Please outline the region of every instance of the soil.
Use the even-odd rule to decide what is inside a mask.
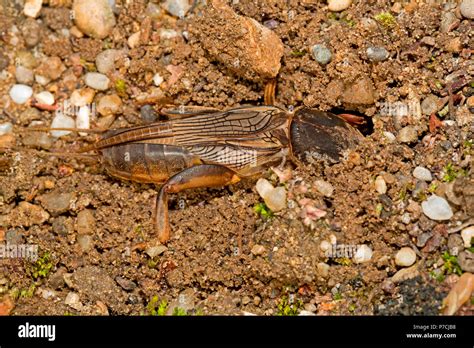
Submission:
[[[87,315],[91,314],[130,315],[150,314],[150,303],[155,298],[186,309],[188,313],[239,315],[246,312],[261,315],[276,315],[287,298],[291,307],[320,315],[440,314],[442,301],[459,275],[447,271],[441,279],[432,273],[444,265],[443,253],[450,252],[448,241],[454,228],[473,219],[474,183],[472,153],[473,123],[467,100],[473,94],[472,21],[462,18],[456,5],[416,4],[358,0],[342,13],[331,13],[323,2],[277,1],[231,1],[233,11],[271,27],[285,46],[277,83],[276,104],[287,109],[303,106],[364,116],[370,126],[363,130],[366,139],[336,165],[317,160],[299,166],[287,164],[293,178],[282,184],[271,169],[261,175],[276,185],[284,185],[288,192],[288,207],[266,219],[255,212],[254,206],[261,201],[252,178],[222,189],[199,189],[170,196],[171,239],[163,253],[153,258],[133,246],[154,239],[152,220],[157,186],[122,181],[109,177],[94,158],[52,156],[48,154],[95,140],[94,136],[71,135],[57,139],[48,136],[41,145],[27,146],[28,138],[41,136],[23,130],[37,120],[49,127],[55,113],[12,103],[7,93],[15,82],[14,65],[20,51],[60,57],[66,68],[61,77],[45,86],[34,85],[35,92],[48,89],[64,99],[84,84],[79,76],[94,66],[95,57],[105,48],[127,49],[126,57],[118,60],[109,78],[126,82],[126,92],[119,91],[123,105],[110,128],[142,124],[140,106],[151,103],[157,112],[166,100],[178,105],[197,105],[223,109],[247,104],[262,105],[265,81],[250,81],[240,77],[209,56],[197,37],[209,24],[201,4],[180,19],[163,12],[149,21],[146,0],[116,1],[116,26],[108,39],[65,37],[59,34],[74,25],[67,14],[71,7],[70,1],[44,3],[38,20],[26,19],[18,2],[0,1],[0,68],[4,66],[0,91],[1,121],[14,123],[14,143],[0,144],[0,242],[36,244],[47,266],[20,260],[0,260],[0,294],[15,299],[10,315]],[[439,100],[451,96],[449,113],[435,116],[444,124],[434,128],[430,116],[414,112],[398,118],[381,112],[388,103],[419,104],[431,93]],[[455,215],[447,221],[434,221],[422,214],[420,205],[432,192],[449,199],[449,187],[454,187],[457,203],[450,202]],[[347,245],[369,245],[373,252],[370,262],[356,263],[349,257],[328,258],[320,248],[322,240]],[[406,281],[396,282],[392,277],[402,268],[394,263],[395,255],[404,245],[416,250],[417,264]],[[327,216],[305,223],[299,202],[306,197]],[[312,57],[310,47],[322,42],[332,51],[332,61],[324,67]],[[416,127],[417,137],[408,143],[387,138],[387,131],[396,136],[406,126]],[[391,57],[378,63],[367,59],[368,46],[385,47]],[[428,167],[435,180],[425,185],[412,176],[415,166]],[[149,41],[131,49],[126,39],[139,30],[148,32]],[[439,30],[444,13],[454,12],[459,23],[446,33]],[[330,197],[323,196],[313,186],[318,179],[332,184],[334,191]],[[175,29],[180,35],[170,40],[159,39],[159,29]],[[375,191],[375,177],[382,176],[388,186],[385,194]],[[394,23],[382,24],[373,18],[388,11],[393,15]],[[166,82],[159,88],[151,86],[154,73],[162,74]],[[452,186],[445,177],[449,164],[457,171]],[[91,214],[84,224],[78,223],[78,214],[87,209]],[[474,308],[470,300],[459,313],[472,315]],[[373,102],[357,103],[361,93],[368,93]],[[39,35],[38,42],[31,48],[27,44],[30,35]],[[33,21],[37,31],[22,30]],[[34,268],[47,269],[43,275],[34,275]],[[79,301],[71,304],[71,293],[79,295]],[[262,252],[254,252],[256,244],[264,247]]]

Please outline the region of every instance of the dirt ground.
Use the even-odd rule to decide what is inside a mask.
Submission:
[[[277,82],[276,104],[286,109],[303,106],[364,116],[368,125],[362,130],[367,139],[335,165],[317,159],[301,166],[286,163],[292,177],[285,183],[270,169],[261,176],[288,190],[287,207],[267,218],[255,212],[254,206],[263,201],[255,189],[256,180],[247,180],[223,189],[199,189],[170,196],[171,241],[153,257],[133,246],[154,238],[152,219],[157,187],[112,179],[94,158],[65,158],[47,154],[95,140],[93,135],[83,137],[72,134],[58,139],[46,134],[23,132],[34,121],[49,127],[55,113],[11,101],[9,91],[14,82],[18,57],[59,57],[65,68],[59,77],[44,85],[32,81],[34,91],[50,90],[59,100],[68,98],[74,90],[84,87],[83,74],[95,70],[95,58],[103,49],[121,49],[125,52],[108,75],[116,88],[96,93],[94,103],[107,94],[118,94],[123,105],[113,117],[96,116],[92,126],[108,125],[112,128],[145,123],[140,108],[147,103],[157,111],[165,101],[180,105],[199,105],[222,109],[246,104],[262,105],[265,81],[242,79],[208,54],[202,43],[213,18],[206,17],[206,6],[200,3],[180,19],[158,10],[143,0],[115,1],[116,25],[105,40],[63,34],[75,25],[69,15],[72,1],[45,1],[37,20],[23,15],[23,2],[0,1],[0,123],[12,122],[14,131],[0,140],[0,243],[38,245],[40,260],[33,262],[17,259],[0,259],[0,299],[10,315],[138,315],[161,314],[157,307],[167,301],[166,313],[242,315],[312,314],[323,315],[439,315],[443,299],[462,273],[473,271],[472,249],[464,245],[460,232],[474,223],[473,108],[474,74],[472,20],[463,18],[456,3],[446,5],[387,1],[355,1],[343,12],[331,12],[324,1],[230,1],[230,6],[237,14],[250,17],[270,28],[282,41],[284,50]],[[322,249],[322,241],[353,246],[368,245],[373,253],[369,261],[359,264],[350,257],[328,257]],[[433,194],[447,199],[454,214],[451,218],[439,222],[426,217],[420,204]],[[312,57],[311,46],[323,43],[332,50],[331,63],[322,66]],[[395,254],[404,246],[416,251],[416,263],[406,268],[395,263]],[[385,48],[390,56],[382,61],[368,60],[366,50],[372,46]],[[147,33],[149,40],[130,49],[127,39],[138,31]],[[412,176],[416,166],[428,168],[433,178],[429,183]],[[318,179],[333,185],[333,194],[325,196],[316,189]],[[307,214],[303,199],[327,214],[318,218]],[[473,315],[474,303],[470,299],[457,314]],[[397,116],[388,105],[409,105],[408,112]],[[177,36],[168,40],[159,36],[162,29],[176,30]],[[430,94],[436,103],[430,115],[424,102]],[[155,88],[152,79],[158,72],[166,82]],[[416,133],[408,140],[403,139],[404,131]],[[222,41],[232,34],[222,31]]]

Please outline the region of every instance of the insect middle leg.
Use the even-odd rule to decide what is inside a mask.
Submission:
[[[211,164],[203,164],[188,168],[172,176],[161,188],[157,197],[155,220],[155,227],[160,243],[166,243],[170,237],[170,231],[168,211],[168,193],[177,193],[186,189],[196,188],[226,186],[238,182],[240,179],[236,172],[224,166]]]

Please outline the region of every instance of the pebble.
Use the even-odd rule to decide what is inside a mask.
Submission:
[[[34,18],[36,18],[39,14],[41,10],[43,0],[26,0],[24,5],[23,12],[26,16]]]
[[[418,269],[418,265],[416,264],[410,267],[401,269],[393,275],[391,279],[393,283],[399,283],[403,281],[417,277],[420,273]]]
[[[158,119],[158,115],[155,111],[151,105],[147,104],[145,105],[143,105],[140,109],[140,113],[142,120],[146,123],[150,123],[154,122]]]
[[[73,194],[70,192],[53,192],[42,195],[39,199],[43,207],[48,211],[54,216],[60,215],[60,214],[64,213],[69,210],[69,207],[73,197]]]
[[[29,203],[25,201],[19,203],[17,210],[19,216],[15,219],[17,223],[27,227],[33,225],[41,225],[49,219],[50,215],[43,209],[40,206]]]
[[[474,0],[463,0],[460,5],[460,11],[463,17],[470,19],[474,19]]]
[[[134,282],[128,279],[118,276],[115,279],[115,280],[120,287],[127,291],[131,291],[135,289],[137,286]]]
[[[461,52],[463,45],[460,37],[456,37],[447,41],[444,46],[445,50],[452,53],[457,53]]]
[[[430,171],[426,168],[421,166],[417,166],[414,170],[413,172],[413,176],[418,179],[421,180],[429,182],[432,181],[432,175]]]
[[[77,240],[78,244],[82,251],[83,252],[87,252],[91,250],[93,246],[93,239],[91,235],[88,235],[82,234],[77,236]]]
[[[330,197],[332,196],[334,191],[334,187],[328,182],[323,180],[317,180],[316,182],[315,180],[314,186],[318,191],[326,197]]]
[[[69,292],[65,300],[65,304],[76,310],[81,310],[83,306],[81,302],[80,303],[80,298],[78,294],[74,292]]]
[[[183,18],[191,8],[191,5],[188,0],[166,0],[162,5],[163,8],[169,13],[174,16],[179,18]]]
[[[111,33],[116,23],[114,13],[109,1],[107,0],[74,0],[72,9],[76,26],[84,33],[96,39],[104,39]]]
[[[256,185],[256,189],[260,196],[264,199],[274,188],[272,184],[266,179],[262,178],[261,178],[257,181]]]
[[[33,54],[28,50],[24,50],[17,52],[15,61],[16,65],[20,65],[30,69],[32,69],[36,68],[38,64],[37,60]]]
[[[0,50],[0,72],[9,66],[10,60],[7,54],[4,52]]]
[[[12,100],[17,104],[23,104],[27,102],[32,95],[33,91],[31,87],[23,84],[17,84],[13,85],[9,92],[9,94]]]
[[[355,253],[353,258],[355,263],[364,263],[370,261],[373,253],[371,248],[369,246],[365,245],[360,245],[357,249],[356,253]]]
[[[51,124],[51,128],[74,128],[75,126],[75,120],[72,118],[63,114],[61,111],[57,111],[53,120]],[[52,131],[50,132],[53,137],[58,138],[66,135],[71,133],[71,131],[67,131],[63,130],[60,131],[56,130],[57,131]]]
[[[58,79],[66,69],[66,68],[62,61],[59,57],[48,57],[41,62],[40,66],[38,66],[36,70],[36,74],[35,78],[38,79],[38,76],[43,77],[49,82]]]
[[[388,51],[383,47],[368,47],[366,52],[369,59],[373,61],[380,62],[385,60],[388,59],[389,55],[390,55]]]
[[[0,136],[11,133],[13,129],[13,126],[11,122],[6,122],[4,123],[0,123]]]
[[[415,127],[413,126],[406,126],[400,130],[397,137],[398,141],[404,143],[412,143],[418,140],[418,133]]]
[[[121,98],[117,95],[113,94],[114,95],[107,95],[101,98],[98,103],[97,108],[98,113],[104,116],[116,114],[120,111],[122,104]]]
[[[129,36],[129,37],[127,40],[127,42],[128,46],[132,49],[136,47],[140,44],[140,32],[136,32]]]
[[[115,61],[117,58],[121,53],[121,51],[114,49],[107,49],[98,54],[95,60],[95,63],[98,71],[103,74],[106,74],[110,72],[114,69],[115,65]]]
[[[346,9],[351,5],[352,1],[353,0],[328,0],[328,8],[329,10],[334,12],[338,12],[342,11]]]
[[[153,246],[146,249],[146,254],[153,258],[160,255],[169,249],[166,246],[162,245],[155,245],[157,246]]]
[[[179,33],[176,31],[172,29],[165,29],[163,28],[159,30],[160,39],[165,40],[169,40],[175,38],[179,36]]]
[[[439,98],[431,94],[430,93],[421,103],[421,110],[424,115],[431,115],[432,113],[436,113],[439,109],[438,105],[439,99]]]
[[[49,105],[53,105],[55,101],[53,94],[48,91],[42,91],[42,92],[35,94],[34,97],[38,103],[43,104]]]
[[[265,247],[261,245],[257,244],[252,247],[251,252],[252,254],[257,256],[259,255],[263,255],[266,251]]]
[[[90,209],[87,209],[80,211],[77,216],[76,228],[79,235],[80,234],[93,234],[95,229],[95,219],[93,214],[91,210]]]
[[[430,219],[439,221],[444,220],[449,220],[453,215],[452,210],[448,203],[444,198],[434,195],[432,195],[425,201],[421,204],[423,212]]]
[[[327,64],[331,61],[332,57],[331,51],[325,46],[320,44],[316,44],[311,48],[313,58],[319,63],[323,65]]]
[[[96,90],[104,91],[108,89],[109,87],[110,82],[109,78],[105,75],[100,73],[90,72],[85,75],[84,80],[84,81],[87,86]]]
[[[321,277],[326,278],[329,274],[330,267],[328,264],[321,262],[317,264],[317,268],[318,272]]]
[[[164,79],[160,74],[156,73],[153,77],[153,81],[154,85],[158,87],[159,86],[163,83]]]
[[[284,51],[284,46],[279,36],[258,22],[251,18],[239,15],[223,0],[211,2],[204,8],[202,18],[198,23],[202,24],[199,30],[194,30],[193,34],[210,56],[240,77],[253,81],[260,81],[275,77],[279,72]],[[214,24],[223,22],[227,26],[232,27],[240,34],[233,36],[232,45],[227,40],[223,40],[222,26]]]
[[[34,75],[33,71],[20,65],[17,65],[15,69],[15,78],[18,83],[21,84],[29,85],[33,83],[34,79]]]
[[[462,251],[464,249],[464,245],[462,237],[459,234],[455,233],[449,235],[447,244],[449,253],[454,256],[457,256],[461,250]]]
[[[385,137],[390,143],[395,141],[396,139],[396,138],[394,134],[388,131],[384,131],[383,133]]]
[[[70,97],[70,102],[73,106],[77,106],[79,107],[87,105],[92,103],[94,97],[96,92],[92,89],[88,88],[81,88],[83,89],[78,89],[73,91]]]
[[[459,20],[454,13],[450,12],[444,12],[441,17],[440,30],[442,33],[446,33],[452,30],[458,25],[460,21]]]
[[[273,189],[264,199],[264,200],[266,204],[272,211],[277,212],[285,208],[286,206],[287,199],[286,194],[287,196],[286,190],[285,188],[280,186]]]
[[[366,77],[362,77],[351,84],[345,89],[343,93],[342,98],[343,103],[353,105],[369,105],[374,104],[375,100],[375,90],[372,82],[370,78]]]
[[[382,176],[377,176],[376,180],[375,181],[375,187],[376,191],[380,194],[385,194],[387,191],[387,186],[385,181]]]
[[[471,252],[467,250],[460,252],[458,256],[458,262],[461,269],[465,272],[474,273],[474,253]]]
[[[42,33],[42,27],[35,19],[31,18],[27,18],[21,28],[22,34],[25,41],[26,46],[32,48],[38,44],[40,42]]]
[[[465,249],[466,248],[470,248],[472,245],[472,240],[474,237],[474,226],[471,226],[466,228],[461,231],[461,236],[463,240]]]
[[[411,248],[409,247],[405,247],[400,249],[397,253],[395,257],[395,261],[396,265],[403,267],[408,267],[414,264],[416,260],[416,255],[415,251]]]

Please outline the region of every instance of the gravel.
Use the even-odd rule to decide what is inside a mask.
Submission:
[[[90,72],[85,75],[84,80],[85,84],[89,87],[96,90],[103,91],[107,90],[109,88],[110,82],[109,78],[105,75],[100,73]]]
[[[460,11],[463,17],[470,19],[474,19],[474,0],[463,0],[460,5]]]
[[[413,249],[408,247],[405,247],[400,249],[397,253],[395,257],[395,261],[396,265],[403,267],[408,267],[414,264],[416,260],[416,254]]]
[[[444,198],[434,195],[432,195],[425,201],[421,204],[423,212],[429,219],[440,221],[445,220],[449,220],[453,215],[452,210],[448,203]]]
[[[154,85],[158,87],[159,86],[163,83],[164,79],[160,74],[156,73],[153,77],[153,81]]]
[[[461,269],[465,272],[474,273],[474,253],[471,252],[467,250],[460,252],[458,256],[458,262]]]
[[[97,111],[100,115],[104,116],[117,114],[120,110],[122,105],[122,101],[120,97],[118,95],[112,94],[114,95],[108,95],[101,97],[97,105]]]
[[[385,181],[382,176],[377,176],[377,177],[374,184],[375,186],[376,191],[380,194],[385,194],[387,191],[387,186]]]
[[[32,95],[33,93],[33,89],[29,86],[22,84],[16,84],[14,85],[13,85],[9,92],[9,94],[12,100],[17,104],[23,104],[27,102]]]
[[[406,126],[400,130],[397,137],[398,141],[402,142],[403,143],[412,143],[418,140],[418,133],[415,127],[413,126]]]
[[[413,176],[418,179],[421,180],[430,182],[431,180],[432,182],[432,176],[430,171],[426,168],[419,166],[418,166],[414,169],[413,174]]]
[[[352,1],[353,0],[328,0],[328,8],[329,10],[334,12],[338,12],[342,11],[346,9],[351,5]]]
[[[355,263],[364,263],[370,261],[373,253],[371,248],[369,246],[365,245],[360,245],[357,250],[353,258]]]
[[[11,122],[6,122],[4,123],[0,123],[0,136],[11,133],[13,129],[13,126]]]
[[[330,197],[332,196],[334,191],[334,187],[329,183],[327,181],[321,180],[317,180],[316,182],[315,180],[314,186],[318,191],[326,197]]]
[[[51,124],[51,128],[74,128],[75,126],[75,120],[72,118],[63,114],[62,112],[58,111],[57,111],[53,120]],[[52,131],[50,132],[52,136],[58,138],[67,135],[71,133],[71,131],[62,130],[60,131]]]
[[[15,71],[15,77],[16,81],[20,84],[30,85],[33,83],[34,79],[34,74],[32,70],[24,67],[20,65],[17,65]]]
[[[98,71],[103,74],[107,74],[113,70],[115,65],[115,61],[119,55],[121,51],[114,49],[107,49],[98,54],[95,60],[96,66]]]
[[[380,62],[386,60],[389,56],[389,52],[383,47],[368,47],[366,52],[369,59],[376,62]]]
[[[47,91],[42,91],[42,92],[35,94],[34,97],[38,103],[48,105],[53,105],[55,101],[54,95],[51,93]]]
[[[72,11],[73,11],[75,24],[83,33],[97,39],[104,39],[110,34],[116,23],[114,14],[111,6],[109,0],[74,0]]]
[[[465,249],[466,248],[470,248],[472,245],[472,240],[474,237],[474,226],[471,226],[466,228],[461,231],[461,236],[463,240]]]
[[[142,119],[145,123],[150,123],[154,122],[158,119],[158,115],[157,114],[151,105],[145,104],[147,105],[143,105],[140,109],[140,115]]]
[[[331,51],[325,46],[320,44],[316,44],[311,48],[313,58],[319,63],[323,65],[327,64],[331,61],[332,57]]]
[[[172,15],[176,17],[183,18],[191,8],[191,5],[188,0],[166,0],[162,5],[163,8]]]

